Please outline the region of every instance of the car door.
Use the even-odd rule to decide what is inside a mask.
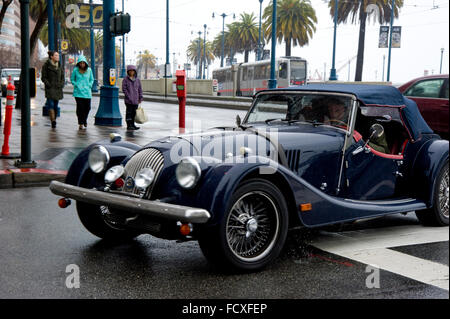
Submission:
[[[440,78],[430,79],[420,81],[414,84],[405,91],[404,95],[415,101],[423,117],[428,124],[434,131],[442,133],[443,132],[448,133],[449,129],[448,121],[449,111],[448,88],[448,79]]]

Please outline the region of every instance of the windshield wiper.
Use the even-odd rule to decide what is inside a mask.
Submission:
[[[274,121],[288,121],[287,119],[273,118],[274,119],[269,119],[265,120],[266,125],[267,124]]]
[[[319,122],[316,120],[291,120],[290,119],[289,124],[298,122],[302,122],[309,123],[316,127],[316,126],[325,125],[325,123]]]

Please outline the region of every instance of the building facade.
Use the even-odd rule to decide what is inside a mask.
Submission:
[[[20,8],[18,0],[14,0],[9,6],[6,12],[1,30],[0,39],[0,46],[4,47],[8,47],[14,50],[20,48]],[[2,3],[0,1],[0,8],[2,7]]]

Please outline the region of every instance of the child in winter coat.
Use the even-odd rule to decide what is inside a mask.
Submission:
[[[122,90],[125,96],[126,116],[127,130],[136,130],[141,129],[136,126],[134,120],[136,115],[136,111],[139,105],[143,100],[143,96],[141,83],[137,76],[136,67],[133,65],[127,65],[127,77],[124,78],[122,84]]]

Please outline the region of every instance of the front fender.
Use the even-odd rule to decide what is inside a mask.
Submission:
[[[436,139],[430,141],[424,145],[422,147],[417,155],[413,165],[412,173],[412,182],[415,189],[416,198],[420,199],[426,202],[427,206],[432,207],[433,203],[434,192],[436,179],[441,169],[449,157],[449,141],[445,140]]]
[[[260,158],[255,156],[241,163],[223,163],[211,168],[204,177],[204,181],[198,191],[199,196],[198,200],[203,203],[203,207],[211,213],[211,220],[207,223],[212,226],[217,224],[228,208],[232,196],[240,183],[250,175],[264,178],[265,173],[268,177],[273,174],[277,174],[278,181],[288,185],[288,181],[285,176],[281,173],[280,169],[276,170],[278,164],[272,161],[268,162],[268,158]],[[261,168],[265,171],[260,171]]]
[[[123,160],[132,155],[141,148],[139,145],[127,142],[111,142],[108,140],[103,140],[90,145],[86,148],[75,158],[70,167],[67,175],[65,181],[68,184],[76,186],[89,187],[93,176],[101,176],[101,182],[99,179],[99,182],[103,183],[103,174],[96,174],[89,169],[88,159],[89,153],[92,148],[97,145],[102,145],[107,149],[110,155],[110,161],[107,168],[120,164]]]

